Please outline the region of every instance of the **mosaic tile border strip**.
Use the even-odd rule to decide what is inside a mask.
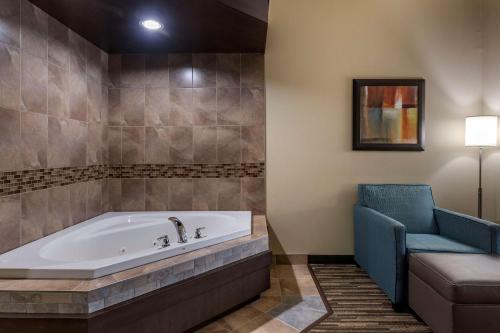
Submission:
[[[82,167],[71,167],[15,171],[0,172],[0,197],[39,190],[68,185],[76,183],[109,178],[243,178],[247,177],[252,178],[260,178],[264,177],[265,171],[265,163],[247,163],[243,164],[186,164],[182,165],[160,164],[114,165],[98,165]]]
[[[46,169],[27,170],[0,172],[0,196],[5,196],[45,189],[77,183],[103,179],[108,177],[108,167],[104,165],[93,165],[95,166],[77,167],[70,167]]]
[[[265,169],[265,163],[247,163],[245,164],[198,164],[180,165],[158,164],[124,165],[115,165],[110,166],[109,175],[110,178],[243,178],[245,177],[258,178],[264,177]]]

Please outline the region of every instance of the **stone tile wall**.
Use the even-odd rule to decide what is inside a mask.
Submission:
[[[111,55],[109,59],[110,88],[109,93],[109,154],[112,167],[119,165],[137,166],[136,169],[145,169],[145,164],[179,166],[189,165],[204,170],[201,176],[185,177],[172,176],[146,177],[137,174],[127,177],[117,177],[111,175],[109,190],[111,209],[117,211],[140,210],[252,210],[257,213],[265,212],[265,183],[264,179],[265,145],[265,117],[264,56],[260,54],[171,54],[167,55]],[[258,165],[261,170],[253,174],[222,172],[220,177],[209,176],[215,164],[227,169],[237,169],[244,166]]]
[[[107,211],[153,210],[252,210],[258,214],[265,212],[265,121],[264,58],[262,54],[180,54],[158,55],[108,55],[36,7],[26,0],[0,0],[0,236],[0,253],[4,252]]]
[[[99,214],[105,210],[106,203],[102,195],[103,179],[90,168],[98,168],[107,162],[106,130],[108,81],[107,77],[108,55],[25,0],[0,0],[0,180],[2,191],[0,198],[0,253],[39,238],[68,226]],[[77,174],[78,181],[67,183],[54,181],[55,177],[64,178],[65,168],[84,169],[92,176]],[[44,185],[40,186],[39,178],[48,179]],[[24,177],[12,173],[25,172]],[[22,178],[23,184],[16,183]],[[23,192],[23,187],[31,190]]]

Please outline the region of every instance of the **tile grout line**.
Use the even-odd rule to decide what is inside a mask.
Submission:
[[[22,26],[21,20],[22,14],[22,8],[21,1],[19,1],[19,61],[19,99],[18,103],[19,121],[19,126],[20,140],[23,141],[22,130],[22,114],[21,110],[22,106],[22,67],[23,63],[22,62],[22,53],[21,49],[22,41],[22,32],[21,34]],[[20,215],[19,218],[19,231],[18,229],[19,237],[19,245],[23,244],[22,234],[23,227],[22,204],[22,194],[20,193],[16,195],[20,196],[18,202],[19,200],[18,206]],[[19,166],[23,165],[24,163],[22,156],[19,156]]]

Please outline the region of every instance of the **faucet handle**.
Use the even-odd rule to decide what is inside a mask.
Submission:
[[[170,246],[170,243],[168,235],[167,235],[157,238],[157,241],[161,241],[161,247],[164,248]]]
[[[200,239],[206,237],[206,235],[204,236],[202,236],[201,231],[205,229],[205,227],[198,227],[200,228],[196,228],[195,233],[195,234],[194,238],[196,239]]]

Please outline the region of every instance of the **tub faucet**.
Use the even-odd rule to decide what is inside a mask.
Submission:
[[[174,225],[177,231],[179,239],[179,243],[186,243],[188,242],[188,238],[186,232],[186,230],[183,224],[178,218],[174,217],[171,217],[167,220],[171,221]]]

